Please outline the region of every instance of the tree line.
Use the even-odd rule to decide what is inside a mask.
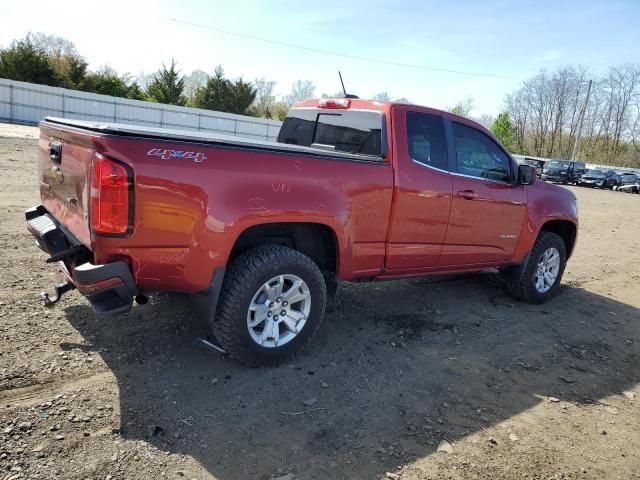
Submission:
[[[552,158],[570,159],[578,131],[580,114],[584,108],[584,117],[576,159],[598,164],[640,167],[640,65],[634,63],[612,67],[602,75],[591,75],[585,68],[569,66],[562,67],[550,72],[542,71],[526,81],[515,91],[506,96],[504,112],[496,120],[499,124],[495,125],[505,144],[515,153]],[[593,81],[588,101],[589,80]]]
[[[583,67],[565,66],[550,72],[544,70],[522,83],[518,89],[506,96],[503,111],[495,118],[485,114],[475,119],[492,131],[512,153],[552,158],[570,159],[577,133],[580,114],[584,107],[584,119],[577,158],[594,163],[640,167],[640,64],[629,64],[610,68],[604,75],[593,76]],[[93,72],[73,43],[61,37],[39,33],[29,33],[25,38],[13,41],[9,47],[0,50],[0,77],[120,97],[282,120],[295,102],[316,96],[316,87],[311,80],[296,80],[288,93],[278,98],[275,92],[276,82],[263,77],[248,81],[242,78],[231,79],[226,77],[223,67],[219,65],[209,74],[201,70],[196,70],[187,75],[181,73],[173,59],[152,74],[135,77],[127,73],[119,74],[107,65]],[[474,100],[470,97],[448,109],[457,114],[470,117]],[[383,101],[392,99],[388,92],[379,92],[372,99]],[[593,80],[589,99],[586,103],[587,85],[589,79]],[[322,94],[322,98],[343,96],[341,92],[332,95]],[[399,102],[410,103],[407,98],[398,98]]]
[[[107,65],[93,72],[88,69],[88,63],[72,42],[62,37],[37,32],[27,34],[26,38],[15,40],[6,48],[0,50],[0,77],[9,79],[139,100],[182,106],[187,106],[231,113],[283,120],[289,109],[295,102],[315,96],[316,88],[311,80],[298,80],[292,84],[290,92],[278,98],[275,92],[276,82],[265,78],[257,78],[252,82],[242,78],[228,79],[221,65],[216,66],[211,75],[199,69],[187,75],[181,73],[173,59],[152,74],[134,77],[128,73],[120,74]],[[379,100],[390,99],[389,93],[383,92],[376,95]],[[321,97],[331,97],[323,93]]]

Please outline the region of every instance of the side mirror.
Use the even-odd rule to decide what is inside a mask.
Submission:
[[[531,185],[535,183],[537,174],[535,168],[529,165],[523,165],[518,165],[518,184],[523,185]]]

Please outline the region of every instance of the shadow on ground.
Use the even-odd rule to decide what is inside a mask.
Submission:
[[[423,280],[343,286],[318,336],[304,355],[291,364],[272,369],[248,369],[200,345],[196,339],[207,334],[206,328],[194,319],[185,300],[165,296],[118,319],[96,319],[85,305],[68,307],[67,317],[93,350],[98,350],[119,382],[122,436],[147,441],[167,451],[192,456],[218,479],[270,478],[292,471],[302,478],[382,478],[387,471],[433,452],[441,439],[455,440],[531,408],[546,396],[586,404],[636,385],[640,375],[638,309],[580,289],[565,287],[557,298],[541,307],[519,303],[504,294],[493,275],[436,284]],[[303,403],[316,398],[312,407]]]

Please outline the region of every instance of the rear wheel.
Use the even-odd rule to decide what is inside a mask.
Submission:
[[[241,362],[253,366],[271,366],[284,362],[299,353],[317,331],[324,316],[327,297],[325,281],[319,268],[311,259],[299,252],[283,246],[269,245],[250,250],[233,261],[226,274],[216,317],[211,321],[215,336],[226,351]]]
[[[532,303],[543,303],[557,293],[566,264],[566,249],[563,239],[555,233],[542,231],[535,243],[521,277],[513,280],[508,283],[509,292],[516,298]]]

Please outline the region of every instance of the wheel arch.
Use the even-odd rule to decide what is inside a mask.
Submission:
[[[228,259],[228,263],[249,249],[266,244],[283,245],[298,251],[312,259],[323,272],[329,272],[334,275],[338,275],[340,268],[340,251],[339,238],[334,228],[324,223],[316,222],[296,222],[284,221],[282,222],[268,222],[251,225],[239,232],[231,248]]]
[[[554,233],[560,236],[563,240],[565,244],[567,259],[569,259],[572,255],[577,237],[577,226],[572,221],[556,219],[554,220],[550,220],[544,223],[540,229],[540,232],[545,231]]]

